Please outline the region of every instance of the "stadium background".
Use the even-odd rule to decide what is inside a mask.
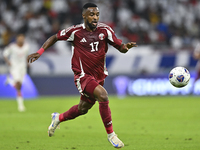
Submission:
[[[98,6],[100,10],[100,21],[110,25],[115,31],[117,36],[125,42],[132,41],[136,41],[139,48],[134,48],[125,54],[121,54],[113,48],[109,46],[109,51],[107,55],[107,66],[109,74],[105,82],[105,86],[109,94],[117,94],[122,97],[126,95],[162,95],[191,94],[200,95],[200,83],[197,82],[192,89],[192,83],[195,76],[195,70],[196,60],[193,59],[192,54],[200,38],[200,2],[197,0],[138,0],[95,0],[91,1],[81,0],[7,0],[1,0],[0,3],[0,61],[0,70],[1,76],[5,77],[8,72],[8,68],[3,60],[2,54],[3,48],[13,41],[17,33],[24,33],[26,36],[26,41],[31,45],[30,53],[36,52],[47,38],[54,34],[59,30],[66,28],[74,24],[78,24],[83,22],[81,12],[83,4],[87,2],[95,2]],[[73,82],[73,74],[70,67],[70,61],[71,55],[70,44],[66,42],[57,42],[55,45],[47,50],[38,61],[30,65],[29,74],[40,95],[77,95],[79,94]],[[190,72],[192,77],[189,85],[181,90],[173,88],[168,81],[168,73],[174,66],[185,66]],[[3,91],[3,83],[5,78],[1,78],[1,91]]]

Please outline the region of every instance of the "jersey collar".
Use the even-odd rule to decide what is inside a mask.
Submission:
[[[83,29],[85,29],[86,28],[84,22],[82,25]]]

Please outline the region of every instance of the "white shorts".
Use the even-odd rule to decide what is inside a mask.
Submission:
[[[10,69],[10,72],[15,83],[17,82],[21,82],[22,84],[23,80],[23,79],[26,73],[26,69],[24,68],[13,68],[15,69]]]

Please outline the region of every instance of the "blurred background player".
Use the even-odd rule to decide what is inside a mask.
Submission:
[[[195,83],[200,77],[200,43],[198,43],[194,51],[193,55],[194,59],[198,60],[197,64],[196,65],[196,76],[193,83],[193,88]]]
[[[9,66],[9,70],[11,77],[9,75],[6,82],[14,86],[17,92],[16,101],[17,99],[18,109],[20,112],[25,111],[24,100],[22,95],[21,90],[23,79],[27,71],[27,63],[26,59],[28,54],[29,49],[29,45],[26,43],[25,42],[25,36],[22,34],[18,34],[16,38],[16,42],[9,44],[5,49],[3,53],[4,59],[8,66]]]
[[[52,113],[52,121],[49,127],[48,132],[50,137],[53,135],[55,130],[60,123],[61,122],[69,120],[74,119],[79,116],[87,113],[88,111],[95,103],[97,100],[99,103],[99,111],[107,133],[108,140],[114,147],[119,148],[124,146],[123,142],[119,139],[113,130],[112,122],[111,113],[109,105],[108,94],[104,87],[104,80],[108,74],[105,64],[105,58],[108,48],[108,44],[112,45],[122,53],[126,53],[129,49],[133,47],[137,47],[136,42],[131,42],[126,44],[122,44],[122,40],[118,39],[115,34],[113,30],[107,25],[102,23],[98,23],[99,19],[99,11],[98,6],[92,3],[88,3],[83,6],[82,16],[85,23],[74,26],[65,29],[50,37],[37,52],[32,54],[28,56],[28,62],[33,62],[39,58],[45,50],[54,44],[59,40],[63,40],[67,41],[72,42],[72,48],[73,52],[72,59],[72,69],[74,73],[74,80],[75,84],[79,91],[81,95],[80,101],[78,105],[74,105],[67,111],[61,114],[57,113]]]

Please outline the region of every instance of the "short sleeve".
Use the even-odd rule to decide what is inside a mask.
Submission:
[[[110,28],[106,28],[108,36],[107,35],[108,43],[117,49],[119,49],[122,43],[122,40],[117,38],[117,37],[113,30],[109,27]]]
[[[72,26],[66,29],[60,30],[57,34],[58,41],[59,40],[68,40],[70,36],[74,29],[74,26]]]
[[[2,56],[7,57],[11,54],[11,50],[10,46],[8,46],[4,49],[3,54],[4,55]]]

